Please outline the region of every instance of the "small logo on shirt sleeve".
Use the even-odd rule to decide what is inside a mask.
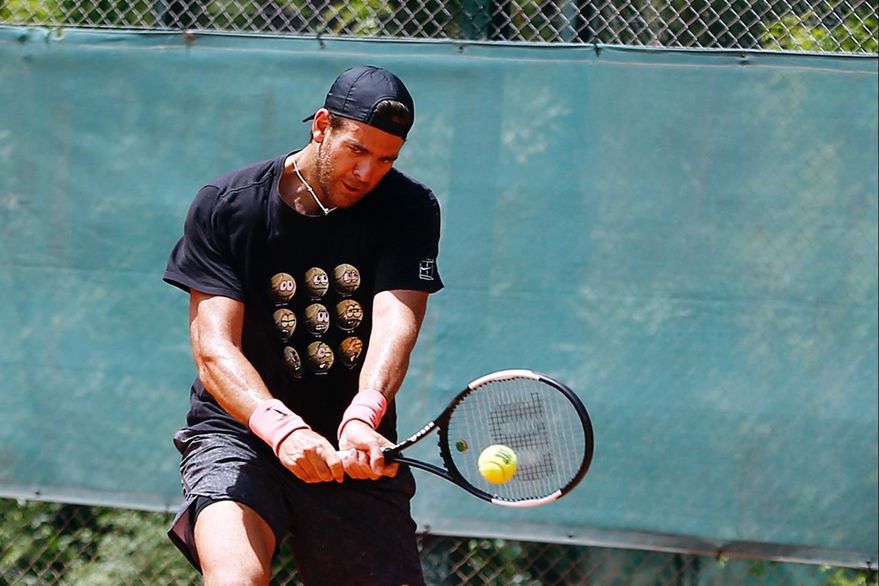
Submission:
[[[435,268],[435,259],[424,259],[420,261],[419,268],[419,279],[423,280],[430,281],[434,280]]]

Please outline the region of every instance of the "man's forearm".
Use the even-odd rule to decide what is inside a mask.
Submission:
[[[258,404],[272,398],[270,393],[259,374],[240,350],[241,331],[244,311],[242,303],[227,298],[208,295],[192,290],[190,306],[190,336],[194,358],[200,380],[215,399],[229,414],[245,424]]]
[[[390,401],[401,386],[408,369],[411,353],[415,346],[426,307],[426,294],[408,291],[386,291],[376,296],[371,337],[359,383],[361,390],[370,389],[379,391]]]
[[[258,404],[272,398],[271,394],[255,369],[236,346],[230,344],[201,353],[199,362],[199,376],[202,383],[225,411],[246,425],[251,415]]]

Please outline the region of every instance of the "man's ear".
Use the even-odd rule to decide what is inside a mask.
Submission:
[[[323,141],[330,127],[330,117],[331,115],[327,109],[321,108],[316,112],[312,122],[312,127],[311,132],[313,141],[320,143]]]

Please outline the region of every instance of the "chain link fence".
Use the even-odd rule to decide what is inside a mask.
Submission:
[[[551,43],[561,42],[664,47],[748,49],[875,54],[877,50],[877,0],[528,0],[229,0],[3,0],[0,4],[0,22],[21,25],[163,29],[188,29],[340,36],[478,40]]]
[[[877,54],[877,0],[796,1],[792,0],[411,0],[342,0],[337,2],[316,0],[0,0],[0,24],[157,30],[180,29],[280,34],[551,43],[576,43],[683,48],[747,49],[859,54]],[[427,584],[568,585],[592,584],[649,585],[745,584],[831,586],[877,586],[876,572],[849,569],[528,542],[423,535],[419,538]],[[200,584],[201,579],[164,536],[170,515],[64,504],[0,500],[0,585]],[[276,562],[274,584],[299,584],[290,552],[283,547]]]
[[[419,540],[426,580],[429,585],[495,585],[552,586],[593,584],[671,586],[710,584],[720,586],[753,584],[771,586],[877,586],[877,574],[873,571],[756,561],[722,559],[676,554],[586,547],[554,544],[422,535]],[[199,585],[202,579],[164,535],[173,515],[136,511],[62,504],[0,500],[0,586],[96,585]],[[300,585],[289,549],[283,546],[274,566],[274,585]]]

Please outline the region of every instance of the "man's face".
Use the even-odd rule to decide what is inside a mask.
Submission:
[[[327,118],[326,127],[318,140],[317,161],[318,184],[322,201],[325,206],[332,208],[346,208],[352,206],[374,189],[392,167],[404,143],[403,139],[363,123],[343,118],[341,125],[335,129],[331,128]]]

